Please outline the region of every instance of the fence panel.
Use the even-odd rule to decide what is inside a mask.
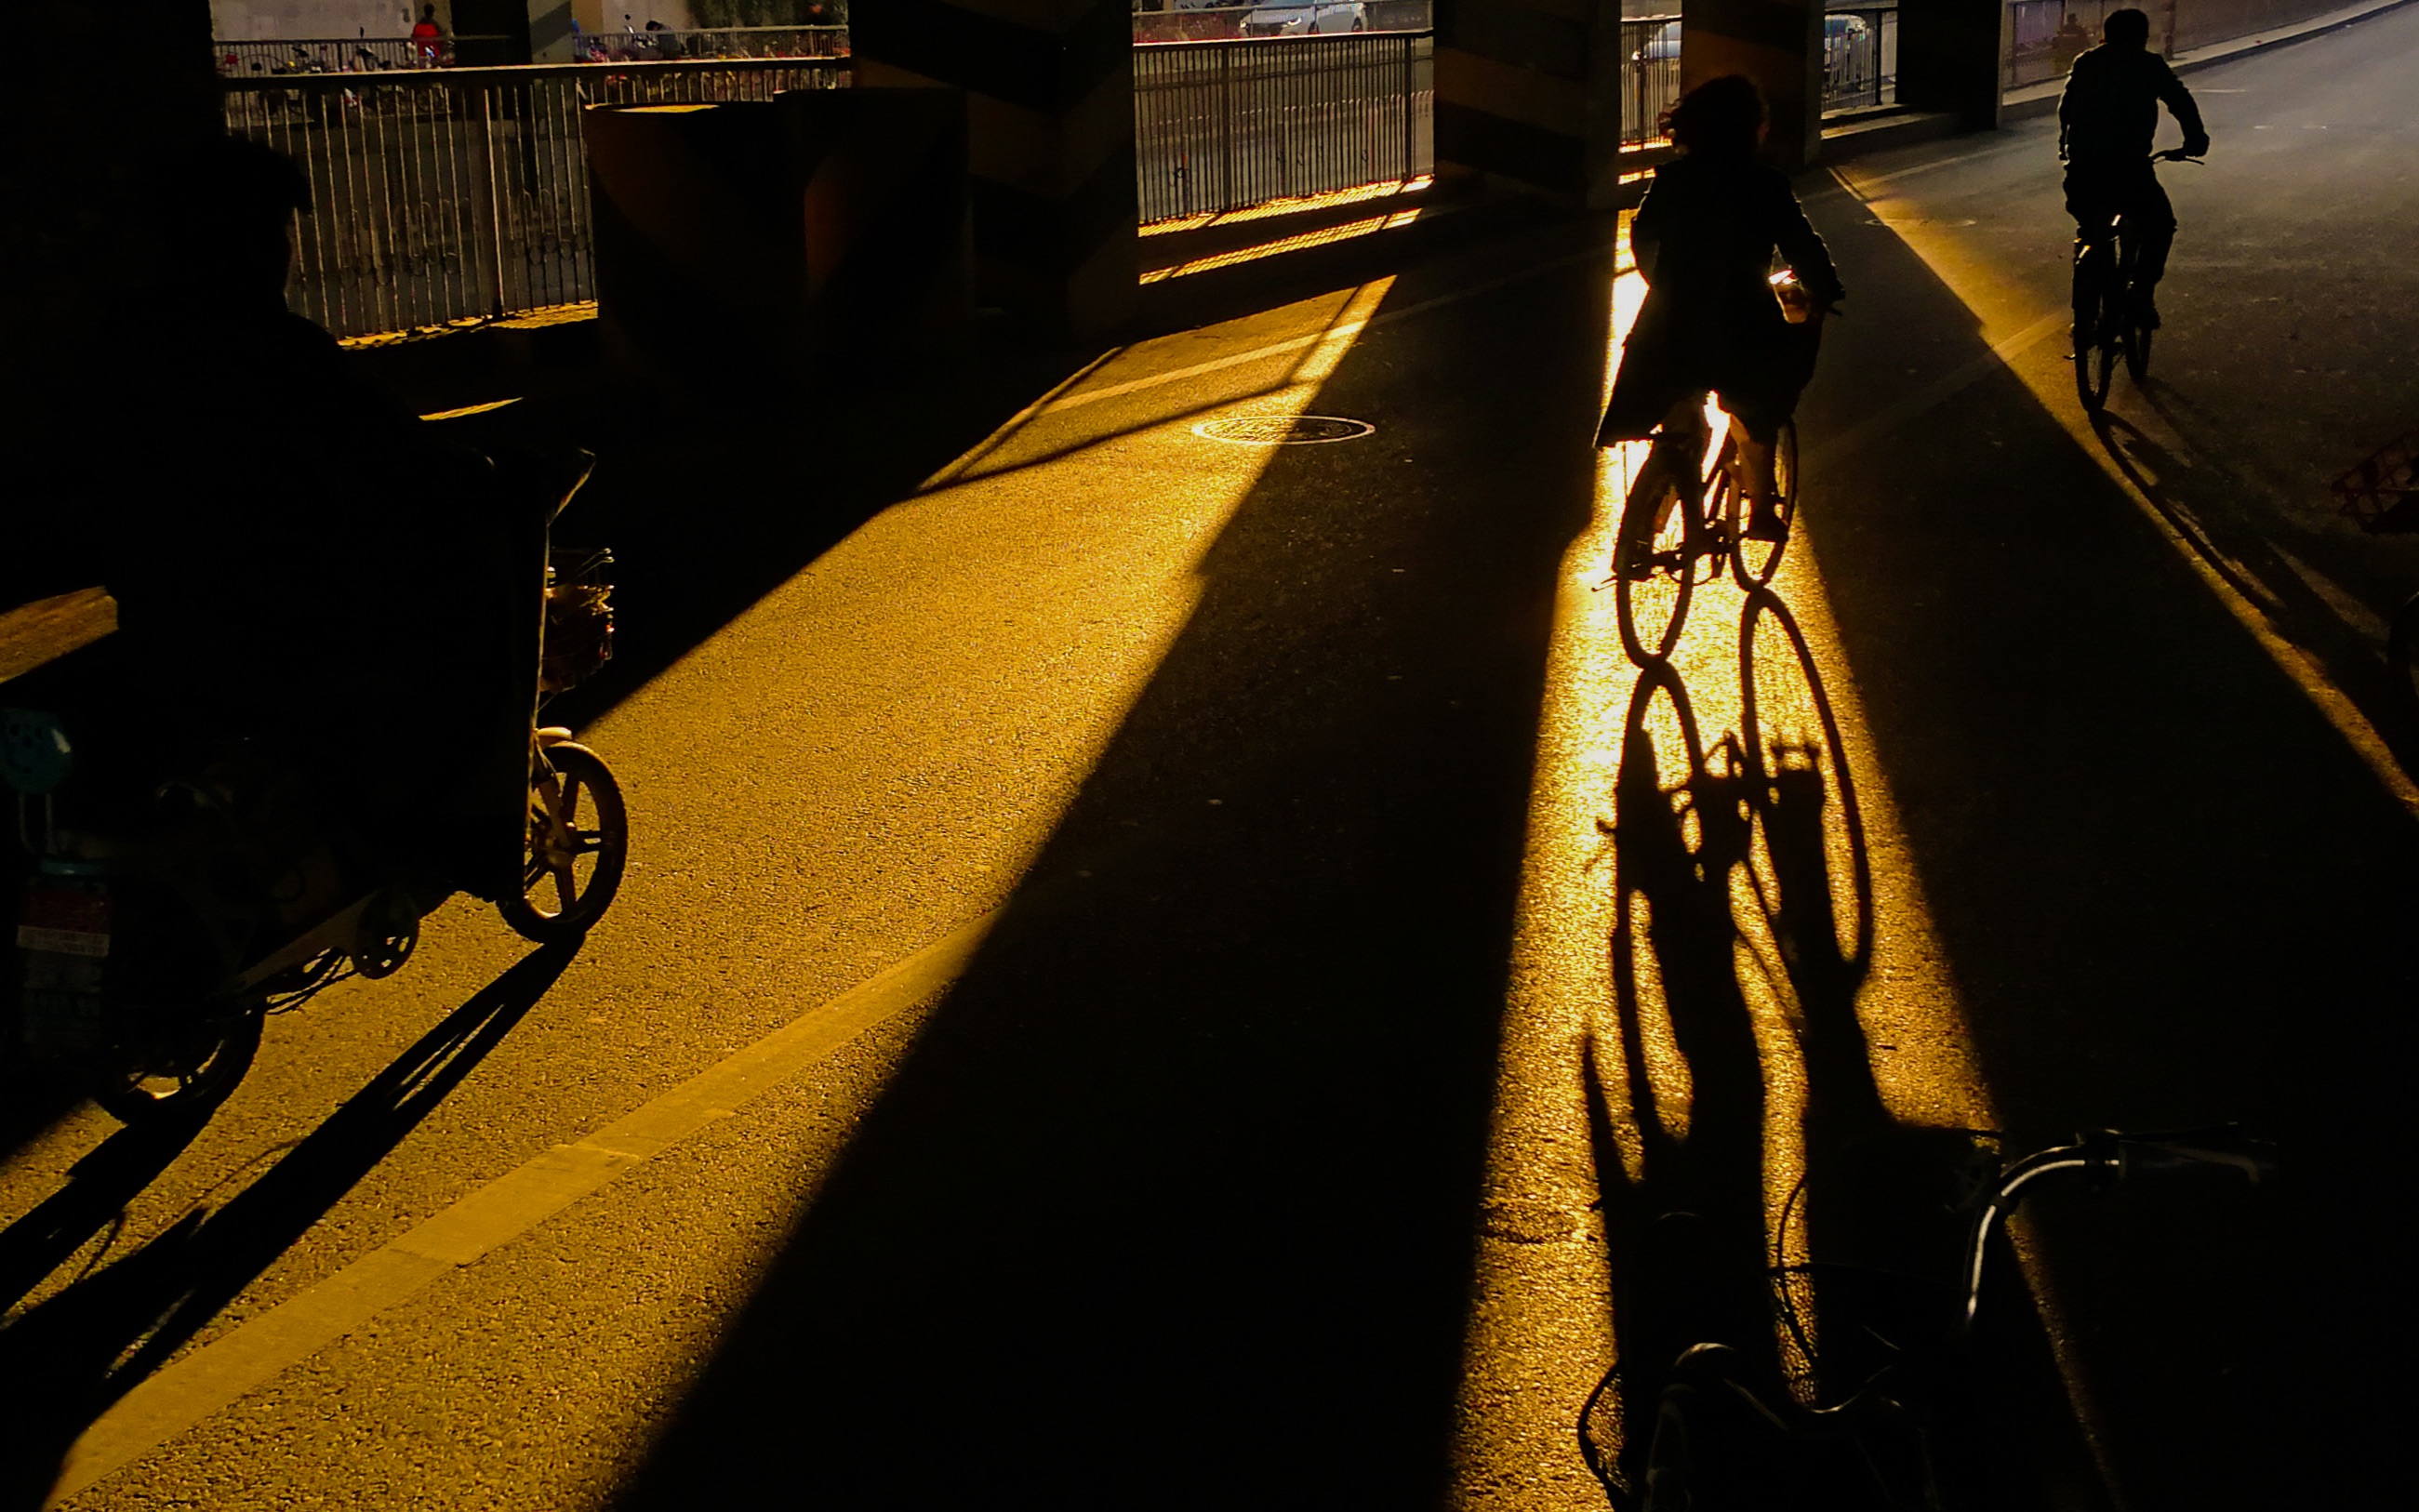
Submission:
[[[1893,4],[1885,6],[1829,7],[1825,17],[1825,84],[1824,109],[1826,114],[1892,105],[1897,102],[1898,7]]]
[[[341,336],[367,335],[496,316],[594,299],[592,225],[580,110],[591,104],[692,103],[769,99],[780,89],[840,87],[850,82],[846,65],[825,59],[473,69],[225,81],[223,96],[228,130],[287,154],[310,179],[314,209],[296,218],[297,266],[288,288],[289,306]]]
[[[1135,48],[1134,64],[1138,191],[1144,223],[1235,209],[1273,200],[1418,177],[1433,171],[1433,34],[1422,32],[1146,45]]]

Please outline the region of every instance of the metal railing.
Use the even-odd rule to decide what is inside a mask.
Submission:
[[[219,72],[228,77],[394,70],[453,66],[457,56],[455,42],[503,44],[505,38],[447,36],[426,42],[409,37],[282,39],[214,39],[211,45]]]
[[[754,58],[826,58],[849,56],[849,29],[845,24],[819,26],[778,26],[682,30],[624,30],[584,35],[577,41],[576,52],[582,62],[623,62]]]
[[[781,89],[840,87],[850,82],[846,64],[829,60],[725,61],[548,66],[229,79],[223,88],[227,129],[291,156],[310,179],[314,210],[296,219],[297,263],[288,305],[340,336],[374,334],[509,315],[594,299],[592,223],[580,110],[594,104],[712,102],[767,99]]]
[[[1824,111],[1830,114],[1891,105],[1897,103],[1898,6],[1890,5],[1829,6],[1825,16]]]
[[[1678,15],[1652,15],[1625,20],[1622,24],[1623,54],[1626,61],[1623,74],[1621,146],[1633,151],[1664,144],[1661,117],[1681,93],[1681,23]]]
[[[1136,49],[1133,61],[1140,216],[1144,223],[1236,209],[1273,200],[1413,178],[1433,172],[1433,33],[1423,32],[1162,44]]]
[[[2149,13],[2151,49],[2169,55],[2314,18],[2341,8],[2342,0],[2175,0],[2172,5],[2136,0],[2010,0],[2010,49],[2004,84],[2011,89],[2064,77],[2078,54],[2100,43],[2106,13],[2130,4]]]

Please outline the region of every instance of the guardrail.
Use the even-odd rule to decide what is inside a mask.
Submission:
[[[2100,43],[2106,13],[2128,5],[2146,10],[2151,23],[2149,46],[2166,56],[2318,17],[2341,8],[2343,0],[2172,0],[2172,4],[2130,0],[2010,0],[2010,48],[2004,84],[2010,89],[2063,78],[2079,54]]]
[[[227,128],[289,155],[309,177],[315,211],[296,218],[297,265],[288,290],[289,306],[342,337],[458,323],[591,300],[594,291],[587,168],[579,118],[582,106],[609,103],[688,103],[768,99],[778,89],[843,87],[850,80],[846,64],[832,59],[586,64],[228,79],[223,89]]]
[[[504,37],[446,37],[425,41],[408,37],[281,39],[214,39],[211,45],[219,72],[229,77],[393,70],[454,66],[457,57],[456,43],[504,45]]]
[[[1681,18],[1676,15],[1655,15],[1624,20],[1622,26],[1623,54],[1626,60],[1622,90],[1621,146],[1633,151],[1664,145],[1660,116],[1681,95]]]
[[[1236,209],[1268,201],[1408,179],[1433,172],[1434,34],[1423,32],[1159,44],[1136,49],[1133,59],[1138,185],[1143,223]]]
[[[1824,111],[1830,114],[1895,104],[1899,12],[1897,4],[1850,7],[1833,5],[1826,10]]]
[[[581,62],[622,62],[751,58],[826,58],[849,56],[849,28],[844,24],[834,25],[743,27],[709,29],[602,32],[581,36],[575,48]]]

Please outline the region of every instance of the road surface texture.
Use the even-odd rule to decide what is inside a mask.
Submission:
[[[627,657],[581,721],[630,795],[634,854],[620,903],[577,952],[531,951],[468,902],[437,914],[409,969],[274,1019],[252,1077],[199,1133],[128,1134],[66,1097],[13,1086],[0,1160],[1,1505],[75,1507],[1604,1506],[1579,1441],[1616,1447],[1659,1363],[1703,1337],[1811,1380],[1771,1300],[1778,1259],[1912,1270],[1939,1262],[1941,1199],[1983,1129],[2012,1151],[2085,1128],[2256,1120],[2286,1141],[2283,1183],[2184,1180],[2043,1198],[1996,1256],[1984,1328],[1994,1497],[2029,1507],[2347,1505],[2383,1439],[2363,1396],[2408,1312],[2392,1244],[2419,889],[2408,729],[2386,699],[2376,643],[2419,558],[2334,518],[2324,480],[2418,419],[2412,9],[2194,76],[2218,146],[2207,167],[2168,171],[2182,224],[2152,384],[2119,383],[2100,432],[2076,409],[2064,349],[2065,255],[2049,122],[1869,158],[1800,185],[1852,292],[1803,409],[1805,512],[1772,600],[1702,588],[1671,678],[1640,683],[1597,583],[1633,457],[1588,445],[1635,289],[1608,221],[1536,221],[1485,246],[1271,312],[1040,373],[992,411],[840,406],[781,424],[611,422],[585,527],[622,548]],[[1269,448],[1205,439],[1198,423],[1284,412],[1366,421],[1364,439]],[[1860,1343],[1832,1312],[1845,1271],[1796,1270],[1783,1283],[1831,1380]]]

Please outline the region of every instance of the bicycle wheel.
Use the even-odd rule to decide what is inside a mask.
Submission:
[[[1780,539],[1771,541],[1749,540],[1745,532],[1745,512],[1741,490],[1732,486],[1724,502],[1733,579],[1742,589],[1751,590],[1769,583],[1774,578],[1794,526],[1798,496],[1797,437],[1794,420],[1784,421],[1776,440],[1773,458],[1774,486],[1784,532]]]
[[[128,1126],[152,1125],[205,1117],[224,1100],[244,1076],[255,1057],[263,1033],[263,1015],[256,1004],[224,1016],[194,1015],[191,1023],[160,1039],[143,1058],[110,1070],[92,1089],[93,1102]]]
[[[544,748],[532,775],[522,893],[498,904],[506,923],[525,938],[542,944],[581,936],[603,914],[618,889],[627,859],[626,810],[617,782],[602,760],[587,748],[566,742]]]
[[[2074,376],[2080,403],[2088,414],[2097,415],[2103,406],[2115,364],[2110,330],[2114,316],[2113,302],[2103,297],[2112,272],[2104,250],[2097,246],[2084,246],[2077,250],[2072,275],[2072,343]]]
[[[1702,526],[1695,502],[1687,497],[1671,464],[1651,452],[1626,502],[1617,532],[1613,565],[1619,630],[1626,655],[1640,668],[1659,664],[1668,657],[1680,638],[1693,587],[1694,566]]]
[[[2126,364],[2130,378],[2138,385],[2147,378],[2149,368],[2149,357],[2154,331],[2146,325],[2134,324],[2129,328],[2125,347]]]

